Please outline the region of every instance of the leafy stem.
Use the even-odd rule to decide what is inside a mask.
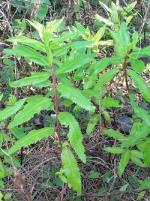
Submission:
[[[123,67],[124,75],[125,79],[126,87],[127,92],[129,92],[129,87],[128,80],[127,69],[128,55],[127,55],[124,60]]]
[[[52,82],[53,94],[54,108],[56,116],[56,132],[59,143],[61,146],[61,139],[60,130],[61,128],[58,117],[59,111],[58,97],[57,92],[57,81],[55,72],[53,67],[51,64],[52,78]]]

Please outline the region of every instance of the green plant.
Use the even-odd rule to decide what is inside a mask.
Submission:
[[[19,58],[24,57],[27,61],[31,61],[42,66],[42,72],[31,72],[31,76],[25,77],[15,81],[10,81],[10,86],[13,88],[25,87],[31,85],[38,88],[47,87],[49,88],[49,92],[43,96],[44,95],[37,95],[28,97],[18,100],[15,98],[11,104],[7,104],[5,109],[0,111],[1,121],[1,128],[4,132],[7,128],[11,137],[10,141],[12,146],[7,150],[4,151],[3,147],[1,147],[2,155],[2,164],[5,163],[3,158],[7,157],[11,159],[10,163],[14,165],[14,154],[23,147],[26,147],[44,138],[54,135],[58,136],[58,143],[62,150],[61,156],[62,164],[61,170],[57,173],[64,182],[67,182],[79,195],[81,192],[81,178],[79,169],[75,157],[71,150],[71,146],[84,164],[86,161],[85,149],[82,143],[83,136],[82,135],[79,124],[73,115],[68,112],[59,112],[59,101],[66,99],[70,99],[72,105],[76,105],[88,111],[94,112],[95,108],[88,98],[83,94],[82,90],[73,86],[74,84],[69,77],[69,73],[79,68],[86,68],[87,64],[91,63],[94,59],[95,54],[87,54],[86,50],[90,43],[83,41],[74,41],[78,37],[75,32],[69,31],[60,35],[58,30],[62,24],[62,20],[56,20],[49,23],[45,26],[36,22],[29,22],[38,32],[40,37],[40,41],[23,36],[19,36],[9,39],[9,41],[14,43],[13,49],[5,49],[5,55],[9,56],[13,55]],[[32,130],[24,136],[20,135],[19,139],[14,140],[14,131],[18,126],[22,126],[26,122],[33,118],[35,114],[39,114],[41,110],[54,110],[56,115],[56,128],[50,128],[49,127]],[[60,124],[62,126],[69,127],[68,142],[63,140],[61,136]],[[0,142],[3,145],[7,140],[3,131],[4,141]],[[2,179],[6,176],[5,170],[1,168],[3,174]],[[79,57],[80,62],[76,61],[76,57]],[[78,51],[80,47],[82,51]]]
[[[123,7],[121,6],[118,0],[115,2],[117,3],[112,2],[110,7],[106,4],[101,1],[99,1],[99,3],[105,11],[108,17],[109,18],[105,18],[97,14],[95,17],[98,21],[105,24],[115,30],[118,31],[121,23],[123,22],[121,21],[125,21],[127,25],[131,22],[132,18],[137,14],[133,12],[133,10],[135,7],[137,3],[137,1],[135,1]]]
[[[55,136],[57,143],[61,150],[61,160],[62,166],[56,174],[79,194],[81,194],[82,190],[81,174],[78,166],[77,157],[84,163],[86,163],[86,156],[83,141],[82,126],[80,129],[80,118],[76,118],[76,111],[83,112],[87,111],[88,121],[86,133],[91,134],[95,126],[99,123],[102,131],[102,126],[101,122],[104,118],[108,123],[112,118],[108,111],[114,108],[118,108],[122,107],[122,103],[114,97],[109,97],[109,84],[114,82],[114,77],[117,77],[121,71],[125,80],[125,90],[127,94],[131,94],[138,89],[145,101],[150,102],[150,96],[149,89],[144,80],[142,74],[145,68],[145,65],[141,58],[150,56],[150,46],[143,48],[137,48],[138,38],[138,33],[134,32],[131,37],[128,31],[127,25],[123,22],[118,25],[118,29],[108,31],[112,37],[109,46],[114,46],[114,54],[109,57],[105,57],[98,60],[97,54],[101,45],[101,39],[106,31],[103,25],[96,34],[91,34],[88,28],[86,29],[80,24],[76,23],[76,27],[65,28],[62,20],[55,20],[43,25],[36,21],[28,21],[30,25],[35,28],[39,35],[39,40],[30,38],[21,34],[7,40],[13,43],[13,47],[4,51],[5,57],[15,56],[20,59],[25,59],[27,62],[41,66],[40,71],[36,72],[31,72],[30,76],[18,79],[19,80],[9,82],[10,87],[13,89],[29,86],[36,88],[46,88],[47,90],[42,96],[40,94],[23,98],[18,100],[18,97],[11,96],[5,108],[0,111],[1,141],[1,182],[7,175],[12,174],[12,168],[9,173],[3,166],[18,166],[17,152],[21,149],[48,137]],[[119,140],[120,144],[119,147],[105,148],[105,150],[115,154],[121,154],[121,159],[119,165],[119,175],[121,176],[130,159],[137,165],[144,167],[149,166],[149,159],[147,153],[148,146],[149,122],[148,123],[149,114],[142,109],[136,107],[136,103],[132,95],[129,96],[135,113],[135,120],[130,135],[126,137],[120,133],[113,130],[106,130],[105,132],[108,136]],[[35,114],[39,114],[42,110],[55,112],[55,120],[56,124],[51,127],[30,130],[27,134],[23,132],[25,126],[28,121],[33,118]],[[67,127],[68,133],[66,138],[62,137],[61,131]],[[107,45],[109,41],[105,40],[103,45]],[[138,114],[142,111],[142,117]],[[142,132],[138,129],[143,128]],[[7,142],[10,146],[6,147]]]

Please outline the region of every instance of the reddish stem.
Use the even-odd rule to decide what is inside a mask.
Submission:
[[[52,85],[54,97],[53,95],[54,106],[54,110],[56,115],[56,131],[59,143],[61,146],[61,142],[60,129],[61,129],[58,117],[59,111],[58,97],[56,87],[57,89],[57,81],[55,72],[53,66],[51,66],[52,74]]]

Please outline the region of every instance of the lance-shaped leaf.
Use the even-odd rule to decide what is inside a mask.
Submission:
[[[77,89],[78,88],[73,88],[73,87],[62,84],[59,84],[57,90],[58,88],[58,90],[61,94],[61,96],[71,100],[73,102],[80,106],[82,108],[89,111],[94,111],[95,109],[95,108],[89,100],[82,94],[81,90]]]
[[[131,93],[129,96],[131,104],[133,108],[136,115],[141,119],[150,127],[150,120],[149,122],[150,117],[150,113],[146,110],[145,110],[141,107],[139,107],[139,106],[135,100],[135,98]]]
[[[59,30],[62,25],[63,27],[63,19],[58,19],[60,20],[56,19],[58,20],[54,20],[46,23],[46,28],[47,32],[51,33],[50,34],[54,32],[58,31],[58,28]]]
[[[107,67],[110,65],[115,64],[120,64],[121,62],[121,57],[115,56],[111,57],[107,57],[103,58],[99,61],[94,62],[90,65],[88,69],[90,77],[89,75],[88,80],[85,84],[85,88],[88,88],[92,86],[90,85],[94,85],[94,87],[97,79],[97,77],[99,74],[101,72]],[[110,72],[107,74],[108,73],[104,73],[106,74],[104,78],[104,79],[108,79],[105,77],[109,76],[108,74],[111,74],[111,72]],[[103,76],[102,74],[101,76]]]
[[[3,94],[0,94],[0,102],[3,98]]]
[[[11,82],[10,83],[10,87],[16,88],[18,87],[22,87],[30,85],[36,85],[48,80],[49,78],[49,73],[45,72],[33,72],[32,71],[31,76],[27,77]]]
[[[119,103],[119,101],[114,99],[111,97],[105,97],[102,101],[102,106],[105,108],[119,108],[123,106]]]
[[[23,99],[22,99],[18,101],[13,105],[12,106],[8,106],[4,109],[0,111],[0,121],[2,121],[8,118],[9,117],[10,117],[15,114],[18,110],[20,110],[24,103],[25,103],[26,99],[27,98]]]
[[[63,148],[62,150],[61,157],[63,168],[62,166],[61,173],[65,176],[66,180],[70,187],[71,187],[79,194],[81,194],[81,188],[82,190],[81,181],[81,177],[79,168],[76,160],[74,156],[70,150],[65,143],[64,145],[63,143]]]
[[[150,142],[146,142],[145,144],[144,151],[144,162],[147,167],[149,167],[150,165]]]
[[[94,37],[94,41],[98,42],[103,36],[105,32],[105,26],[104,26],[100,28],[97,32]]]
[[[44,26],[38,22],[36,21],[31,21],[27,20],[30,24],[32,26],[37,30],[41,39],[42,40],[43,40],[43,36]]]
[[[44,45],[44,44],[37,40],[29,38],[25,36],[21,35],[21,36],[19,35],[14,37],[13,37],[7,40],[10,42],[14,43],[18,43],[29,46],[34,49],[41,51],[46,52]]]
[[[140,186],[139,189],[141,190],[150,189],[150,178],[148,178],[140,182]]]
[[[121,177],[124,172],[125,169],[130,159],[131,151],[130,150],[126,150],[121,156],[121,159],[119,163],[118,169],[118,173],[120,177]]]
[[[89,136],[91,134],[93,130],[100,118],[101,117],[97,114],[93,114],[95,115],[90,115],[91,117],[90,118],[90,122],[89,120],[87,127],[86,132]]]
[[[145,139],[149,133],[150,130],[147,125],[143,122],[144,123],[138,122],[134,122],[134,123],[131,130],[130,134],[127,138],[127,140],[122,143],[122,146],[125,147],[133,147],[138,144],[143,140],[141,139]]]
[[[34,130],[30,131],[27,135],[18,140],[8,151],[9,154],[13,154],[15,153],[23,147],[28,147],[30,145],[34,144],[43,139],[53,135],[54,133],[54,129],[49,127],[45,127],[47,128],[37,129],[39,130]]]
[[[144,71],[145,67],[145,65],[143,61],[142,60],[134,59],[130,59],[131,65],[134,71],[138,73],[142,73]]]
[[[123,57],[126,55],[127,55],[130,43],[130,39],[126,24],[124,23],[122,23],[118,32],[111,32],[112,36],[114,40],[114,45],[116,54]]]
[[[113,26],[113,23],[109,20],[97,14],[96,13],[95,18],[96,20],[104,23],[108,26]]]
[[[92,72],[93,70],[95,74],[97,74],[101,72],[107,67],[110,65],[115,64],[120,64],[122,61],[121,57],[117,56],[112,56],[114,57],[105,57],[100,60],[101,61],[96,61],[96,62],[91,64],[89,69],[91,69],[91,74]]]
[[[58,45],[58,43],[62,43],[62,42],[74,39],[75,39],[79,36],[74,32],[69,30],[68,32],[62,33],[62,35],[61,36],[57,36],[56,39],[57,40],[53,42],[56,42]]]
[[[0,179],[4,178],[7,174],[6,170],[5,169],[2,161],[0,159]]]
[[[86,158],[85,151],[82,141],[83,141],[83,137],[81,132],[79,124],[75,118],[71,113],[67,112],[61,112],[59,115],[59,120],[62,125],[69,126],[69,132],[68,136],[70,143],[78,156],[82,161],[83,162],[85,163],[86,162]]]
[[[82,56],[78,55],[78,57],[76,54],[76,58],[71,59],[66,61],[65,63],[61,65],[57,71],[58,74],[62,74],[70,72],[75,70],[76,69],[81,68],[79,67],[84,67],[84,65],[89,64],[92,60],[93,62],[94,58],[93,56],[85,55],[80,55]]]
[[[106,84],[108,84],[118,72],[118,70],[116,69],[112,69],[107,72],[101,75],[95,87],[97,89],[98,89]]]
[[[143,78],[138,74],[134,71],[132,70],[128,70],[128,75],[131,77],[134,82],[136,87],[138,88],[144,99],[150,103],[150,90],[146,84]]]
[[[136,58],[149,57],[150,55],[150,46],[148,46],[144,48],[136,48],[136,50],[132,53],[130,55],[131,58],[136,59],[134,58],[138,59]]]
[[[131,150],[131,161],[135,164],[140,167],[145,167],[145,164],[143,162],[144,156],[143,152],[136,150]]]
[[[44,97],[40,95],[35,95],[37,96],[32,96],[27,99],[27,103],[22,110],[21,110],[16,114],[14,118],[9,125],[9,129],[10,129],[22,124],[23,123],[28,121],[32,118],[33,118],[35,114],[39,114],[41,110],[47,110],[52,109],[52,104],[50,99],[46,97]]]
[[[28,47],[24,45],[18,45],[20,44],[16,45],[11,49],[5,49],[4,52],[7,56],[13,55],[17,57],[23,57],[32,61],[33,62],[38,64],[42,66],[47,66],[49,65],[47,61],[47,57],[45,56],[44,56],[34,49],[30,47]]]
[[[105,151],[113,154],[122,154],[125,150],[123,148],[119,147],[108,147],[104,148]]]
[[[104,131],[104,135],[105,134],[108,136],[118,140],[118,141],[122,142],[127,140],[127,137],[126,137],[121,133],[112,129],[107,129]]]

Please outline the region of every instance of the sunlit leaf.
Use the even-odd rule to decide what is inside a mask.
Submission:
[[[62,84],[59,84],[58,86],[58,90],[61,94],[61,96],[71,100],[73,102],[80,106],[82,108],[89,111],[94,111],[95,109],[95,108],[92,104],[82,93],[82,91],[76,88],[73,88],[73,87]]]
[[[126,150],[121,156],[121,158],[119,162],[118,169],[118,173],[120,177],[121,177],[124,172],[125,169],[130,159],[130,153],[131,155],[130,150]]]
[[[81,181],[81,177],[79,168],[76,160],[74,156],[70,150],[67,146],[68,145],[63,144],[63,147],[61,155],[62,165],[63,166],[60,172],[61,173],[66,177],[66,180],[70,187],[71,187],[79,194],[81,194],[81,188],[82,190]]]
[[[16,113],[17,111],[21,109],[26,100],[26,98],[22,99],[18,101],[13,105],[12,106],[8,106],[4,109],[0,111],[0,121],[2,121],[8,118],[9,117],[10,117]]]
[[[141,76],[134,71],[132,70],[128,70],[128,74],[132,79],[134,82],[136,87],[138,88],[144,99],[150,103],[150,90],[146,84],[143,78],[141,77],[143,76]]]
[[[47,110],[52,109],[52,104],[50,99],[46,97],[44,97],[41,95],[37,95],[35,96],[31,96],[31,97],[27,99],[27,103],[23,108],[23,109],[18,112],[15,116],[13,120],[10,122],[9,127],[9,128],[13,128],[17,126],[22,124],[23,123],[28,121],[33,118],[35,114],[39,114],[41,110]]]
[[[23,137],[19,140],[15,142],[15,143],[8,151],[9,154],[11,154],[15,153],[23,147],[28,147],[28,146],[36,143],[41,140],[50,136],[54,135],[54,129],[49,127],[46,127],[41,129],[35,130],[30,131],[27,135]]]
[[[18,87],[22,87],[30,85],[36,85],[41,83],[49,79],[49,73],[45,72],[31,72],[31,76],[20,79],[16,81],[10,82],[10,87],[16,88]]]
[[[78,156],[84,163],[86,162],[86,158],[85,151],[83,144],[83,138],[80,128],[79,124],[72,114],[68,112],[61,112],[59,115],[59,119],[62,125],[69,126],[69,132],[68,136],[70,143]]]

